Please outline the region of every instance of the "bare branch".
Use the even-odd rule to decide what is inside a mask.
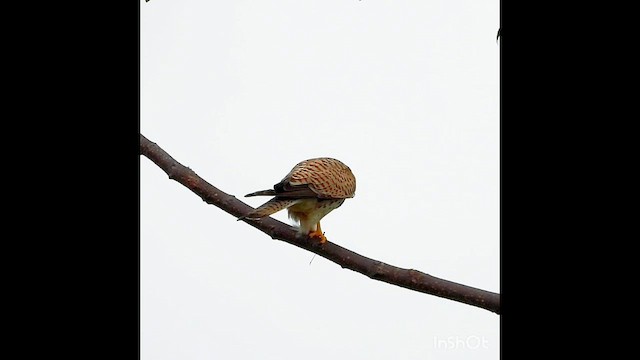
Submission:
[[[479,289],[438,278],[413,269],[404,269],[376,260],[368,258],[328,241],[322,244],[318,240],[306,237],[300,238],[296,236],[296,231],[293,227],[269,217],[258,220],[242,220],[268,235],[273,239],[280,240],[307,250],[334,262],[342,267],[365,275],[373,279],[421,292],[449,299],[485,309],[500,315],[500,294]],[[207,182],[190,169],[179,163],[156,144],[140,134],[140,153],[152,161],[168,174],[169,178],[178,182],[202,198],[206,203],[214,205],[237,218],[247,214],[254,209],[233,196],[225,193]]]

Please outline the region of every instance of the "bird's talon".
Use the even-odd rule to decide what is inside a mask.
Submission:
[[[321,244],[326,242],[327,240],[328,239],[324,236],[324,232],[312,232],[308,234],[310,238],[317,238],[319,239]]]

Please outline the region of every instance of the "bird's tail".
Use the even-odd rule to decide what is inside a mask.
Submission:
[[[273,198],[245,216],[241,216],[238,220],[248,219],[251,220],[257,220],[261,218],[266,217],[272,214],[291,206],[300,201],[295,199],[283,199]]]
[[[276,194],[274,189],[267,189],[269,190],[264,190],[258,191],[245,195],[245,197],[260,196],[273,196]]]

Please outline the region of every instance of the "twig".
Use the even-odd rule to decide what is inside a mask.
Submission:
[[[380,261],[368,258],[328,241],[322,244],[315,239],[296,237],[296,231],[293,227],[269,217],[258,220],[243,220],[248,224],[267,234],[273,239],[280,240],[307,250],[334,262],[342,267],[366,275],[370,278],[413,290],[449,299],[485,309],[500,315],[500,294],[479,289],[438,278],[416,270],[400,268]],[[193,171],[179,163],[156,144],[140,134],[140,153],[152,161],[168,174],[169,178],[178,182],[202,198],[206,203],[214,205],[237,218],[249,213],[253,208],[232,196],[218,189],[200,177]]]

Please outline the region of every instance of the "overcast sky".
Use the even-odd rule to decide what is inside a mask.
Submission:
[[[499,45],[495,40],[499,24],[499,1],[461,0],[384,1],[380,0],[265,0],[259,1],[153,0],[141,3],[141,133],[213,185],[255,207],[268,199],[260,197],[244,198],[244,194],[273,187],[297,162],[314,157],[335,157],[349,166],[357,178],[356,196],[322,219],[322,228],[329,241],[383,262],[499,293]],[[141,359],[495,359],[499,357],[499,315],[483,309],[375,281],[317,256],[310,265],[313,254],[270,237],[202,200],[142,156],[140,160],[141,320]],[[285,211],[272,216],[290,224]]]

